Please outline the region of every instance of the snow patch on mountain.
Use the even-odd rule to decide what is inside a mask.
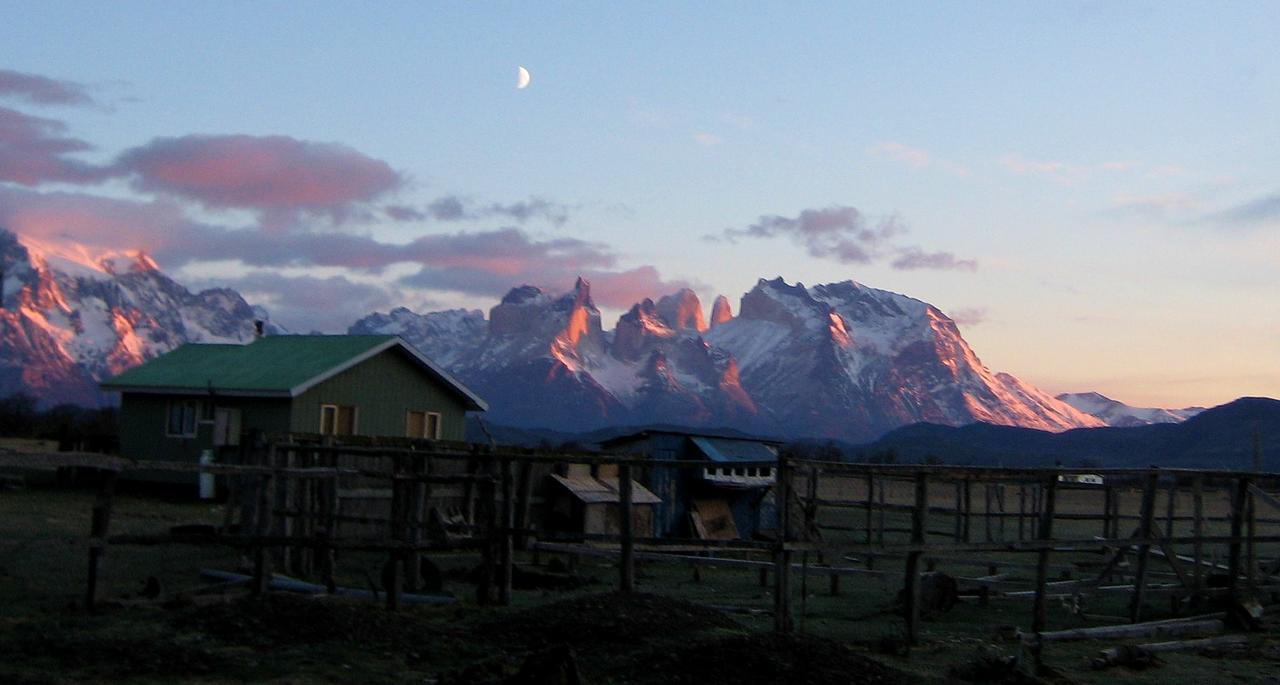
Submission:
[[[1149,408],[1133,407],[1096,392],[1062,393],[1055,397],[1082,412],[1098,418],[1109,426],[1124,427],[1163,423],[1179,423],[1203,411],[1204,407],[1191,407],[1179,409]]]
[[[44,406],[66,402],[93,406],[110,400],[97,390],[97,382],[188,342],[239,343],[253,340],[255,319],[266,319],[233,291],[221,288],[192,293],[163,274],[151,258],[142,252],[97,252],[76,244],[49,244],[0,229],[0,268],[3,272],[0,321],[0,394],[28,391]],[[269,333],[281,330],[268,324]]]

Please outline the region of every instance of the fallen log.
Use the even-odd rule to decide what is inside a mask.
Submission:
[[[1093,669],[1100,670],[1118,665],[1123,665],[1143,661],[1150,661],[1153,654],[1169,652],[1244,647],[1250,642],[1246,635],[1224,635],[1214,637],[1184,640],[1170,641],[1133,646],[1118,646],[1101,650],[1098,658],[1094,659],[1091,665]]]
[[[1224,620],[1218,618],[1210,619],[1162,621],[1113,626],[1100,626],[1039,633],[1024,633],[1020,636],[1025,643],[1033,644],[1054,641],[1111,639],[1122,639],[1142,637],[1205,635],[1220,633],[1225,630]]]

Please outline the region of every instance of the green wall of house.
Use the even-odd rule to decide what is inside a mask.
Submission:
[[[242,430],[258,428],[268,433],[283,433],[289,430],[290,403],[288,399],[278,399],[163,395],[144,393],[123,393],[120,414],[120,452],[122,456],[143,460],[197,462],[202,451],[213,447],[213,408],[231,408],[240,410]],[[168,409],[170,401],[196,400],[201,408],[194,437],[167,436]],[[131,477],[139,480],[180,483],[194,485],[197,479],[195,474],[175,472],[134,472]]]
[[[392,348],[317,385],[296,398],[252,398],[123,393],[120,417],[120,451],[123,456],[143,460],[197,462],[202,451],[213,447],[213,408],[232,408],[240,410],[241,432],[259,429],[267,434],[320,432],[320,408],[323,403],[357,407],[356,435],[405,437],[408,411],[435,412],[441,414],[441,439],[465,441],[465,406],[455,394],[428,376],[400,350]],[[194,437],[175,437],[166,435],[169,402],[193,399],[201,403],[202,408]],[[142,480],[195,483],[194,474],[169,473],[139,475]]]
[[[432,381],[402,350],[391,348],[321,383],[294,399],[290,428],[295,432],[316,433],[320,432],[321,404],[332,404],[357,407],[356,435],[405,437],[407,414],[411,410],[441,413],[441,439],[461,441],[465,439],[465,407],[456,394],[447,389],[443,383]]]

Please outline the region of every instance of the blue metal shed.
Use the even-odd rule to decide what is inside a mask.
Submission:
[[[601,444],[607,449],[646,455],[656,463],[643,476],[644,484],[663,501],[656,505],[654,531],[656,536],[696,537],[700,536],[753,538],[762,531],[772,529],[776,515],[772,502],[779,442],[732,435],[651,429],[614,438]],[[703,518],[725,511],[731,512],[732,520],[713,527],[708,520],[705,531],[702,526]],[[682,467],[660,465],[656,462],[679,462]]]

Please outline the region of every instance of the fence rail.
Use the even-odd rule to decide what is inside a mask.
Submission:
[[[1280,474],[1190,469],[1086,469],[1104,484],[1067,482],[1082,469],[856,464],[781,457],[777,462],[735,462],[733,466],[777,468],[771,491],[778,511],[767,539],[727,540],[678,535],[650,536],[637,531],[634,480],[643,484],[651,469],[701,469],[703,463],[659,461],[634,454],[558,453],[439,442],[407,447],[318,444],[288,437],[242,451],[239,463],[194,464],[77,453],[28,454],[0,452],[0,468],[41,469],[78,468],[104,472],[90,524],[86,602],[91,608],[98,600],[100,567],[109,547],[124,545],[223,545],[252,552],[254,592],[265,592],[275,565],[332,583],[339,550],[360,550],[385,554],[386,607],[399,607],[401,592],[415,592],[421,555],[447,550],[478,550],[483,558],[477,601],[510,603],[515,549],[617,559],[619,589],[627,593],[636,587],[635,563],[664,562],[772,573],[775,630],[792,631],[793,575],[828,574],[834,595],[841,576],[902,580],[903,614],[909,641],[920,639],[921,576],[937,562],[988,569],[986,576],[959,579],[988,598],[1030,599],[1030,634],[1043,634],[1050,600],[1102,594],[1129,595],[1129,620],[1141,621],[1147,596],[1169,595],[1199,607],[1210,597],[1276,589],[1280,570],[1280,498],[1266,490],[1280,488]],[[133,471],[216,474],[225,477],[229,491],[224,526],[210,535],[110,534],[111,515],[118,476]],[[531,520],[538,471],[557,464],[616,470],[617,532],[556,536]],[[343,501],[354,493],[376,498],[386,506],[376,513],[341,511]],[[1031,583],[999,575],[998,567],[1034,572]],[[1055,562],[1055,557],[1090,554],[1095,566]],[[1050,580],[1051,572],[1087,571],[1087,577],[1065,581]],[[892,561],[903,564],[900,571],[874,566]],[[1272,518],[1258,516],[1259,506],[1272,511]],[[818,554],[818,564],[808,564],[808,553]]]

